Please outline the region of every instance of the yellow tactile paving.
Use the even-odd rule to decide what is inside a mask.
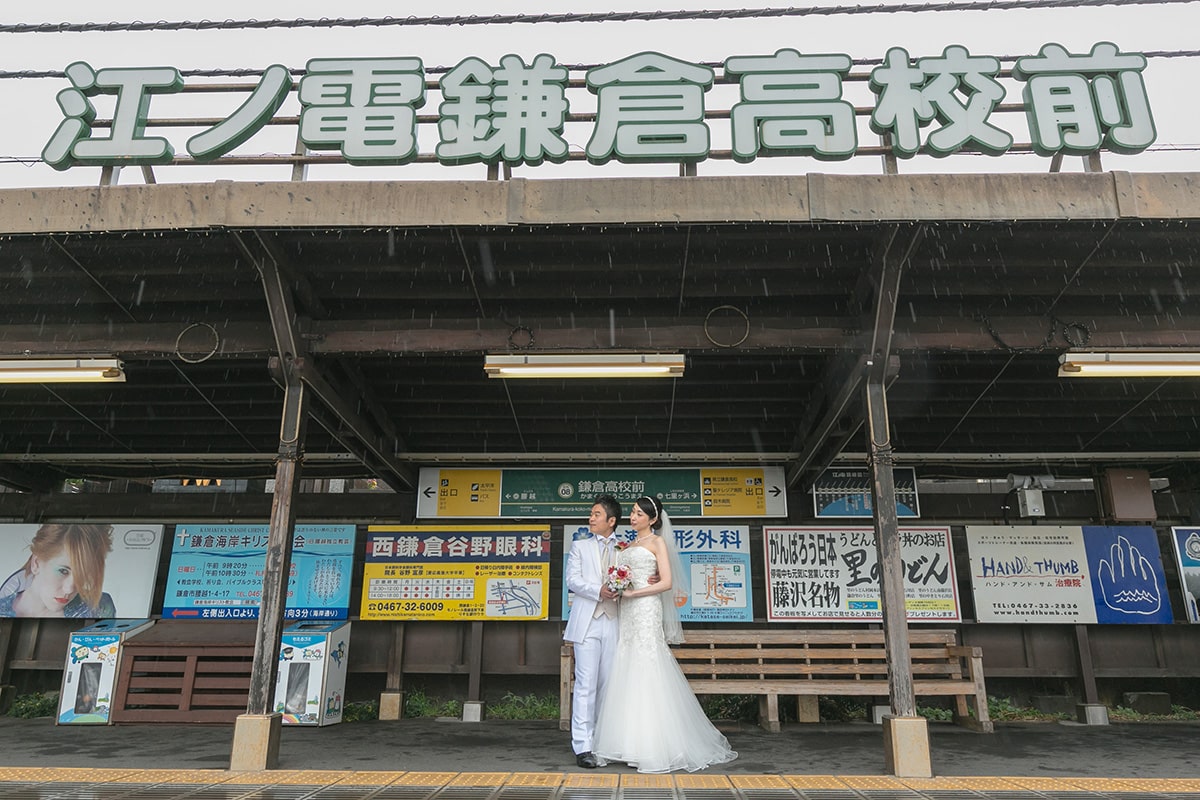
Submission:
[[[1021,789],[1037,791],[1068,791],[1072,788],[1061,779],[1057,778],[1007,776],[1002,779],[1016,784]]]
[[[790,787],[801,790],[845,790],[847,787],[845,783],[835,776],[831,775],[786,775],[786,779]]]
[[[579,773],[567,774],[563,786],[571,788],[614,788],[618,786],[620,776],[613,774]]]
[[[101,783],[114,781],[120,779],[134,771],[129,769],[51,768],[33,767],[0,768],[0,781],[71,782]]]
[[[905,786],[918,792],[927,790],[934,791],[966,790],[972,788],[959,778],[951,777],[936,777],[930,778],[906,778],[900,779]]]
[[[256,770],[243,772],[229,772],[227,783],[238,785],[271,785],[285,781],[290,771],[282,770]]]
[[[732,785],[728,777],[724,775],[676,775],[674,779],[676,787],[683,789],[731,789]]]
[[[357,771],[348,773],[337,785],[342,786],[386,786],[404,776],[406,772],[378,771]]]
[[[994,777],[984,776],[972,776],[968,777],[960,777],[953,779],[962,783],[967,790],[981,791],[1019,791],[1021,787],[1009,780]]]
[[[471,773],[460,773],[446,784],[452,786],[493,787],[505,785],[511,773],[490,773],[475,772]]]
[[[156,784],[162,783],[169,784],[215,784],[228,781],[232,774],[225,770],[146,769],[148,770],[134,770],[124,774],[120,779],[122,782]]]
[[[996,791],[1041,793],[1085,791],[1102,795],[1116,793],[1200,793],[1200,779],[1135,779],[1131,778],[943,776],[926,779],[898,779],[892,776],[778,775],[659,775],[590,773],[416,772],[308,770],[269,770],[233,773],[227,770],[170,770],[4,767],[0,769],[0,782],[38,783],[133,784],[150,786],[226,784],[240,786],[361,786],[365,787],[414,786],[433,788],[456,787],[556,787],[612,790],[623,789],[700,790],[771,790],[910,791],[918,793],[946,791]]]
[[[1159,779],[1124,779],[1123,783],[1134,784],[1144,788],[1132,789],[1129,791],[1146,791],[1180,793],[1200,793],[1200,778],[1194,779]]]
[[[1062,778],[1063,782],[1069,784],[1073,787],[1087,791],[1100,792],[1122,791],[1120,784],[1120,780],[1111,778],[1098,778],[1073,777],[1069,778]]]
[[[886,776],[842,776],[841,780],[849,787],[855,789],[878,790],[901,789],[907,788],[902,782],[894,778]]]
[[[674,787],[674,780],[672,776],[668,774],[639,774],[627,775],[629,774],[620,776],[620,784],[622,788],[659,788],[670,789]]]
[[[769,775],[730,775],[730,780],[735,787],[741,789],[788,789],[792,787],[782,776]]]
[[[401,786],[444,786],[459,773],[445,772],[407,772],[396,779],[392,785]]]
[[[274,783],[282,785],[301,785],[326,786],[341,782],[350,772],[342,770],[297,770],[295,771],[287,771]]]
[[[565,776],[561,773],[512,773],[508,780],[507,785],[512,786],[543,786],[556,787],[562,784]]]

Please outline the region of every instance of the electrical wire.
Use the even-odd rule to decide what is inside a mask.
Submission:
[[[261,77],[265,70],[253,68],[232,68],[230,69],[196,69],[178,70],[182,78],[198,77]],[[0,79],[61,79],[66,77],[64,70],[32,70],[10,71],[0,70]],[[1138,51],[1138,54],[1150,59],[1200,58],[1200,50],[1158,50],[1156,51]],[[583,72],[606,64],[559,64],[572,72]],[[855,66],[875,66],[883,63],[883,58],[854,58],[851,63]],[[446,66],[425,66],[424,73],[428,75],[443,74],[453,68]],[[992,56],[1002,63],[1011,63],[1024,56],[1008,55]],[[719,69],[723,68],[723,62],[691,62],[703,66]],[[308,73],[305,68],[291,67],[288,71],[294,76],[301,77]]]
[[[560,23],[596,23],[642,21],[692,21],[939,12],[1057,9],[1120,6],[1174,5],[1195,2],[1198,0],[952,0],[951,2],[905,3],[894,5],[851,5],[713,10],[574,12],[551,14],[532,14],[383,17],[255,20],[145,21],[90,23],[21,23],[0,25],[0,33],[65,33],[151,31],[263,30],[268,29],[387,27],[441,27]]]

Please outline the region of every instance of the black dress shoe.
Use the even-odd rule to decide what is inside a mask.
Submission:
[[[576,762],[578,766],[590,769],[598,768],[599,763],[595,755],[591,751],[577,754],[576,758]]]

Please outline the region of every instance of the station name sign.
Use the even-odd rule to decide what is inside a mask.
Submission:
[[[595,113],[570,117],[567,68],[543,53],[526,63],[520,55],[506,54],[494,65],[474,56],[464,59],[440,78],[435,157],[442,164],[498,163],[533,165],[568,161],[567,122],[594,121],[584,154],[591,163],[696,163],[709,157],[715,120],[706,118],[706,99],[717,80],[716,69],[654,52],[644,52],[585,71],[585,85],[595,97]],[[295,87],[288,67],[270,65],[239,108],[187,139],[186,150],[195,161],[215,162],[252,138],[269,123],[295,90],[300,107],[298,140],[311,151],[338,151],[348,163],[358,165],[406,164],[418,158],[417,111],[427,103],[424,63],[416,57],[311,59]],[[1015,61],[1010,76],[1023,85],[1023,108],[1033,149],[1038,155],[1082,155],[1102,150],[1137,154],[1155,142],[1156,132],[1142,74],[1148,61],[1141,53],[1123,53],[1111,42],[1098,42],[1087,53],[1073,53],[1053,42]],[[729,140],[732,159],[744,163],[771,156],[809,156],[826,161],[853,158],[859,145],[856,109],[842,94],[853,60],[846,54],[803,54],[791,48],[769,54],[734,56],[724,60],[722,82],[739,87],[720,141]],[[901,157],[977,152],[998,156],[1014,146],[1013,134],[990,120],[1007,93],[998,57],[970,54],[966,47],[951,44],[938,56],[912,58],[905,49],[893,46],[868,78],[874,101],[868,124]],[[44,161],[59,171],[78,166],[156,165],[173,163],[176,151],[166,138],[146,134],[154,96],[183,92],[184,80],[176,67],[93,67],[80,60],[64,70],[71,85],[56,95],[63,118],[42,152]],[[95,135],[97,109],[92,100],[104,95],[114,97],[109,135]]]

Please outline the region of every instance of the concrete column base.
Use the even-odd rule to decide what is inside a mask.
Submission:
[[[887,773],[897,777],[924,778],[932,778],[932,772],[927,721],[924,717],[902,717],[887,715],[882,718],[885,750],[885,766]]]
[[[390,692],[386,691],[380,694],[379,709],[379,720],[398,720],[403,718],[403,692]]]
[[[1076,709],[1077,720],[1080,724],[1089,725],[1108,725],[1109,721],[1108,710],[1106,706],[1101,704],[1077,704]]]
[[[251,771],[277,769],[282,725],[280,713],[272,714],[243,714],[238,716],[235,722],[233,744],[230,765],[230,771]]]
[[[481,701],[465,701],[463,707],[462,722],[481,722],[483,718],[484,703]]]

